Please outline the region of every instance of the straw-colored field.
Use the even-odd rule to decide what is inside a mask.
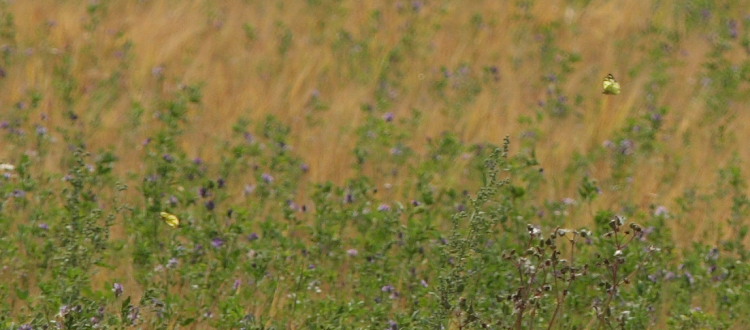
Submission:
[[[537,129],[536,154],[551,180],[542,198],[558,198],[573,194],[575,188],[563,179],[575,153],[588,153],[624,127],[628,119],[646,113],[649,102],[668,109],[659,139],[661,156],[639,163],[626,190],[605,195],[599,202],[606,205],[625,197],[640,196],[639,204],[668,204],[688,187],[713,185],[717,171],[735,155],[745,161],[750,151],[736,144],[750,138],[742,99],[729,103],[718,120],[707,120],[705,68],[712,46],[712,32],[686,28],[686,14],[679,14],[680,1],[595,1],[583,7],[570,1],[549,1],[528,6],[512,1],[428,2],[416,13],[409,2],[364,3],[351,1],[333,2],[311,9],[307,2],[120,1],[101,1],[101,12],[87,15],[87,6],[77,1],[17,1],[5,6],[15,15],[14,51],[25,53],[7,69],[2,100],[7,109],[33,90],[45,95],[39,107],[51,126],[65,123],[65,102],[55,91],[55,67],[65,66],[77,83],[71,92],[75,109],[85,121],[99,122],[85,131],[94,149],[113,146],[122,159],[118,169],[138,168],[139,145],[154,122],[148,112],[156,110],[160,98],[185,84],[203,84],[203,104],[189,114],[189,129],[181,143],[190,154],[212,160],[214,147],[227,137],[237,117],[259,118],[272,113],[291,126],[293,147],[310,165],[310,179],[341,182],[352,174],[354,130],[361,121],[363,104],[372,104],[380,77],[392,70],[399,84],[390,87],[391,109],[398,119],[419,111],[424,116],[410,144],[418,151],[426,139],[450,130],[469,143],[498,142],[506,135],[518,140],[530,126],[519,123],[519,117],[537,118],[540,102],[549,98],[545,76],[559,71],[571,53],[580,58],[556,87],[570,99],[570,114],[563,118],[546,117],[533,127]],[[479,91],[468,102],[446,102],[430,91],[446,72],[458,72],[464,69],[467,77],[451,82],[464,85],[477,80]],[[623,94],[614,98],[601,96],[600,81],[610,71],[623,85]],[[140,126],[128,125],[135,102],[147,109]],[[595,175],[606,175],[608,164],[596,161],[585,169]],[[658,73],[667,82],[650,95],[646,87]],[[747,53],[737,47],[726,58],[739,65]],[[315,94],[327,108],[316,112],[310,104]],[[680,42],[672,43],[655,29],[673,32]],[[555,48],[549,60],[542,59],[544,47]],[[389,54],[402,52],[400,61],[389,64]],[[487,67],[498,68],[498,77],[487,78]],[[86,30],[93,17],[99,22],[95,31]],[[707,222],[724,214],[704,215]],[[666,53],[656,62],[654,52]],[[461,99],[460,88],[452,98]],[[717,146],[722,133],[724,144]]]

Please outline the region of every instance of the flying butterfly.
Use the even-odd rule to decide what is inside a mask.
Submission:
[[[609,74],[604,78],[603,83],[603,94],[612,95],[616,95],[620,94],[620,84],[617,82],[612,74]]]
[[[179,226],[180,222],[179,218],[176,216],[172,214],[165,212],[160,212],[161,219],[168,225],[171,227],[175,228]]]

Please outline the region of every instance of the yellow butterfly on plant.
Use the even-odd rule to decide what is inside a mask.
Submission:
[[[176,216],[172,214],[165,212],[160,212],[161,219],[168,225],[174,228],[178,227],[180,224],[180,219]]]

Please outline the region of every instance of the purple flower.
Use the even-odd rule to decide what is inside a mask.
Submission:
[[[33,327],[29,324],[24,324],[19,327],[19,330],[33,330]]]
[[[15,190],[12,192],[12,196],[16,198],[24,198],[26,196],[26,192],[22,190]]]
[[[48,230],[49,228],[48,224],[44,223],[40,223],[38,226],[38,228],[45,230]]]
[[[386,285],[381,288],[381,291],[387,293],[391,293],[395,291],[395,287],[391,285]]]
[[[71,312],[71,308],[67,305],[64,305],[60,307],[58,315],[64,317]]]
[[[253,241],[259,239],[259,237],[257,233],[251,233],[247,238],[249,241]]]
[[[139,308],[134,306],[131,306],[127,318],[131,323],[131,324],[135,324],[135,323],[139,318]]]
[[[412,8],[415,12],[419,12],[422,8],[424,5],[425,4],[421,1],[412,1]]]
[[[354,202],[354,197],[351,193],[347,193],[346,198],[346,203],[350,204]]]
[[[224,188],[225,186],[225,180],[223,178],[219,178],[218,180],[217,178],[217,184],[218,188]]]
[[[651,116],[651,120],[655,122],[660,122],[664,119],[663,118],[662,114],[658,113],[653,113]]]
[[[399,329],[398,324],[394,321],[393,320],[389,320],[389,330],[397,330]]]
[[[429,283],[425,281],[427,280],[422,279],[420,282],[421,285],[426,288],[430,285],[427,284]]]
[[[0,123],[0,128],[6,129],[10,126],[9,122],[5,121],[4,121]]]
[[[667,280],[671,280],[675,278],[676,278],[676,274],[673,272],[669,271],[664,275],[664,279]]]
[[[383,115],[383,119],[387,122],[392,122],[395,116],[394,115],[392,112],[388,112]]]
[[[305,173],[307,173],[309,170],[310,169],[308,164],[303,163],[300,167],[301,170]]]
[[[169,202],[172,207],[174,207],[178,204],[178,200],[176,196],[172,195],[171,195],[169,199]]]
[[[644,228],[641,234],[640,240],[642,241],[646,241],[648,237],[655,229],[655,227],[651,226],[650,227]]]
[[[215,206],[215,204],[214,200],[210,200],[205,203],[205,207],[210,211],[214,210]]]
[[[161,65],[153,67],[151,72],[153,76],[159,78],[163,77],[165,67]]]
[[[46,127],[41,125],[37,125],[36,127],[36,131],[37,135],[42,136],[46,135],[48,131]]]
[[[116,297],[118,297],[122,294],[124,289],[121,283],[115,283],[114,282],[112,291],[113,291]]]
[[[164,154],[163,157],[163,159],[167,162],[172,162],[174,161],[174,157],[172,155],[168,154]]]
[[[203,160],[199,157],[196,157],[193,161],[193,162],[195,165],[199,165],[203,164]]]
[[[199,193],[200,197],[205,198],[209,196],[209,193],[208,188],[204,187],[202,187],[199,189]]]
[[[654,214],[654,215],[658,217],[667,216],[668,214],[668,209],[664,206],[659,206],[655,209]]]
[[[619,151],[621,154],[625,155],[629,155],[633,154],[635,147],[635,145],[633,141],[629,139],[625,139],[620,142]]]
[[[354,249],[349,249],[346,251],[348,255],[352,257],[356,257],[358,254],[358,250]]]
[[[737,29],[738,25],[736,20],[732,19],[733,20],[730,20],[728,24],[730,33],[729,31],[730,36],[732,39],[736,39],[738,35],[738,33]]]
[[[239,288],[241,284],[241,280],[240,279],[236,279],[234,282],[233,286],[233,290],[238,290],[238,288]]]
[[[168,260],[166,267],[169,268],[175,268],[178,264],[178,260],[176,258],[172,258]]]
[[[381,204],[378,208],[379,211],[384,211],[382,212],[388,211],[390,210],[390,206],[387,204]]]
[[[271,184],[274,180],[273,176],[267,173],[263,173],[262,176],[261,175],[263,181],[270,184],[270,182]]]
[[[211,244],[213,247],[218,248],[219,248],[223,246],[225,242],[221,238],[217,237],[213,239],[212,238]]]

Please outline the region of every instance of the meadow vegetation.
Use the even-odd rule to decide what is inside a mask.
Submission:
[[[494,0],[356,1],[350,0],[248,1],[11,1],[0,2],[0,328],[7,329],[599,329],[739,329],[750,321],[750,267],[747,240],[750,206],[745,167],[750,161],[749,137],[750,13],[744,1],[672,0]],[[602,80],[610,72],[621,83],[620,95],[603,95]]]

